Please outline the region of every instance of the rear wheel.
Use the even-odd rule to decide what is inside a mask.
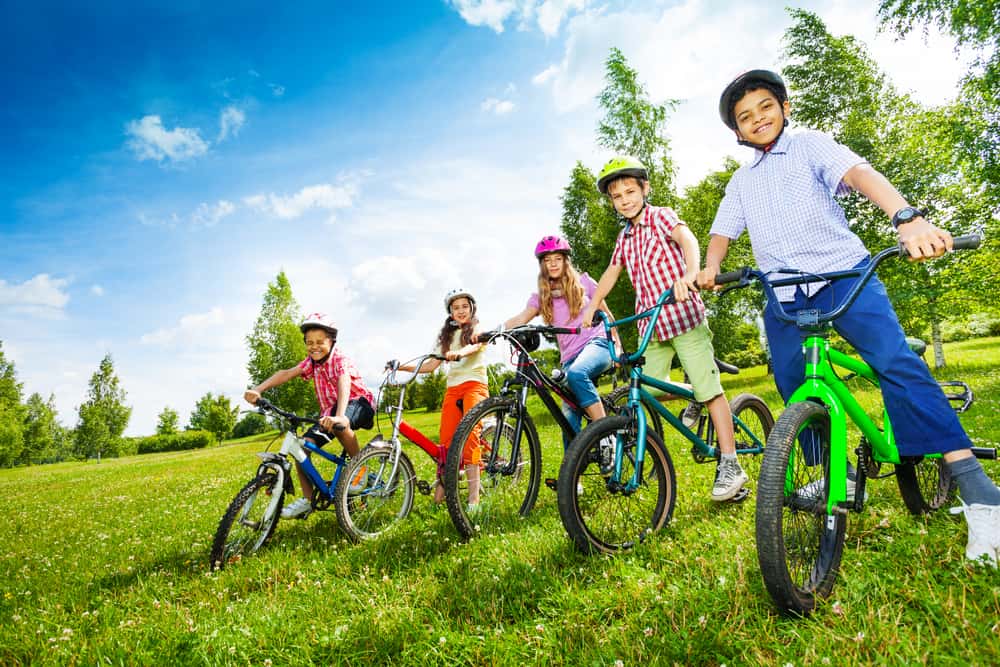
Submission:
[[[730,403],[730,407],[734,420],[734,428],[735,444],[737,452],[754,449],[759,446],[764,446],[774,426],[774,418],[767,404],[760,398],[751,394],[744,393],[736,396]],[[758,480],[763,453],[748,453],[739,457],[741,465],[751,480]],[[711,443],[716,447],[718,443]]]
[[[448,451],[444,474],[445,492],[449,514],[459,533],[467,539],[477,534],[501,531],[531,512],[537,498],[541,473],[541,451],[537,431],[529,415],[522,411],[513,397],[498,396],[489,398],[479,403],[466,413],[457,427]],[[479,449],[479,502],[470,505],[468,466],[463,462],[463,451],[470,457],[475,449]]]
[[[819,599],[829,595],[835,582],[845,540],[846,518],[844,514],[827,515],[826,506],[830,449],[830,419],[826,408],[818,403],[808,401],[790,405],[778,420],[767,442],[759,479],[756,512],[756,538],[759,562],[767,590],[782,611],[802,615],[810,614]],[[812,443],[810,457],[806,456],[799,441],[800,437]]]
[[[905,462],[895,466],[897,483],[905,505],[912,514],[918,515],[936,511],[953,500],[954,494],[953,482],[948,467],[943,458],[921,458],[917,460]]]
[[[644,458],[636,489],[628,490],[625,486],[632,480],[636,467],[636,422],[627,416],[613,416],[592,423],[574,439],[563,460],[558,481],[558,505],[564,527],[578,549],[585,553],[611,553],[632,547],[668,524],[672,516],[676,495],[676,480],[672,461],[660,438],[653,429],[647,429]],[[619,481],[614,481],[614,459],[608,455],[601,442],[610,437],[622,450],[622,463]]]
[[[404,452],[399,452],[398,465],[395,470],[393,465],[396,449],[391,445],[375,447],[367,447],[352,460],[341,475],[334,493],[334,504],[339,523],[344,532],[354,541],[373,539],[384,533],[408,515],[412,507],[415,493],[415,474],[412,464]]]
[[[210,560],[213,569],[220,569],[262,548],[271,538],[279,519],[283,503],[284,491],[279,484],[279,476],[274,470],[268,470],[246,484],[231,502],[219,524],[213,542]]]

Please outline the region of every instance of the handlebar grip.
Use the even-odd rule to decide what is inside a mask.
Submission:
[[[338,423],[333,426],[333,431],[338,432],[345,430],[347,428],[343,425]]]
[[[718,285],[741,281],[746,276],[748,269],[745,267],[734,271],[717,274],[714,281],[716,285]]]
[[[953,250],[970,250],[979,248],[983,240],[982,236],[978,234],[971,234],[953,238]]]

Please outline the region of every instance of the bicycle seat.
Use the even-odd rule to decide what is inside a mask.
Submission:
[[[715,359],[716,366],[720,372],[730,374],[739,374],[739,368],[731,364],[729,364],[719,359]]]
[[[918,338],[907,336],[906,341],[909,348],[919,356],[923,357],[926,351],[927,345],[924,341]]]

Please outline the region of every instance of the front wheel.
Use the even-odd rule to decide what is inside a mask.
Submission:
[[[627,407],[629,396],[629,387],[626,385],[617,388],[602,398],[608,415],[620,414],[622,410]],[[656,409],[646,402],[646,400],[642,400],[642,407],[646,415],[647,428],[651,427],[660,438],[663,439],[663,428],[662,419]]]
[[[210,559],[212,569],[219,569],[259,550],[269,541],[279,520],[285,493],[277,473],[269,469],[247,483],[230,504],[220,522],[214,538]]]
[[[357,541],[373,539],[384,533],[406,517],[412,508],[415,492],[415,473],[411,462],[404,452],[399,452],[398,465],[394,466],[396,448],[387,444],[383,446],[368,446],[350,462],[341,475],[334,493],[334,505],[340,526],[352,541]]]
[[[818,599],[829,596],[835,582],[843,551],[846,529],[846,515],[838,513],[827,515],[827,495],[830,448],[830,416],[822,404],[806,401],[788,406],[775,425],[767,441],[759,479],[756,512],[756,538],[759,563],[767,590],[782,611],[807,616],[814,608]]]
[[[537,498],[541,473],[541,451],[537,431],[530,417],[512,397],[496,396],[482,401],[467,412],[458,425],[448,450],[443,479],[449,514],[459,533],[466,539],[478,534],[498,531],[531,512]],[[477,503],[469,484],[474,484],[477,473],[479,478],[479,496]],[[474,460],[478,457],[478,469],[464,461]]]
[[[633,547],[648,535],[665,527],[671,519],[676,497],[676,478],[672,461],[662,441],[651,427],[646,430],[645,454],[640,470],[637,489],[629,489],[627,485],[632,481],[637,467],[637,422],[626,416],[613,416],[593,422],[574,439],[565,455],[558,478],[558,506],[564,527],[578,549],[585,553],[612,553]],[[619,477],[614,474],[614,459],[616,446],[622,449],[622,463]]]
[[[954,491],[951,473],[943,458],[921,458],[914,461],[907,461],[895,467],[897,484],[907,509],[914,515],[926,514],[938,510],[953,499]]]

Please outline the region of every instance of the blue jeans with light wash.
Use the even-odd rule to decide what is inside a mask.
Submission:
[[[575,357],[563,364],[563,369],[567,377],[567,383],[581,408],[587,407],[601,400],[593,381],[612,366],[612,361],[608,339],[601,337],[595,337],[588,342]],[[564,403],[563,413],[576,433],[581,429],[583,413],[568,408]],[[568,447],[569,441],[563,434],[564,448]]]
[[[873,369],[878,377],[885,407],[889,416],[900,454],[905,456],[944,452],[971,447],[971,443],[943,392],[926,365],[909,347],[883,284],[877,277],[873,277],[847,312],[834,321],[834,328]],[[772,312],[773,305],[768,303],[763,317],[772,358],[775,381],[781,397],[785,400],[804,382],[803,335],[796,325],[779,321]],[[854,278],[837,281],[808,297],[798,288],[793,302],[781,303],[786,312],[793,315],[800,310],[814,307],[827,312],[839,304],[858,279]],[[815,451],[811,452],[801,438],[807,461],[818,461]],[[867,258],[857,266],[862,267],[868,264]]]

